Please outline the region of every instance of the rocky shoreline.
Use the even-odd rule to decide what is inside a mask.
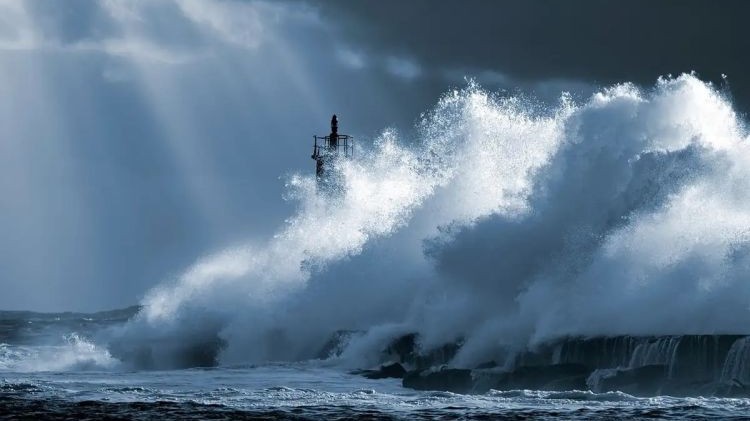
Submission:
[[[619,391],[636,396],[701,396],[750,397],[750,338],[742,335],[704,335],[579,337],[558,339],[515,354],[502,364],[491,361],[472,368],[452,366],[451,361],[463,345],[459,341],[426,351],[419,348],[419,335],[411,334],[394,339],[382,352],[385,363],[378,369],[357,372],[370,378],[402,377],[404,387],[420,390],[447,391],[457,393],[485,393],[490,390],[511,390],[526,389],[556,391],[587,390],[598,393]]]

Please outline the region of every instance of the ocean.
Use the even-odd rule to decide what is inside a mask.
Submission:
[[[103,347],[93,342],[100,332],[123,324],[137,309],[93,314],[45,314],[21,312],[0,312],[0,419],[295,419],[304,420],[327,419],[568,419],[702,419],[706,418],[743,419],[750,417],[750,399],[702,397],[685,398],[664,396],[643,398],[620,392],[594,393],[589,391],[491,390],[482,394],[461,394],[431,391],[416,391],[402,387],[400,379],[368,379],[339,366],[334,359],[252,365],[236,365],[170,370],[137,370],[126,368]]]
[[[0,78],[0,308],[104,309],[130,302],[139,306],[91,314],[0,311],[0,419],[659,419],[750,418],[750,139],[747,113],[732,97],[748,92],[738,65],[723,60],[747,39],[739,30],[701,57],[696,28],[682,24],[687,36],[659,24],[659,32],[685,41],[656,43],[631,20],[650,13],[591,15],[587,2],[584,25],[570,24],[576,13],[540,14],[565,24],[530,36],[489,37],[473,18],[482,7],[435,7],[426,14],[384,13],[379,1],[367,15],[392,19],[411,33],[422,25],[436,38],[404,39],[384,26],[328,10],[330,2],[241,0],[89,1],[0,1]],[[574,41],[595,40],[591,52],[565,41],[560,28],[575,28]],[[615,39],[607,36],[615,19],[629,22]],[[707,14],[705,31],[729,28]],[[569,47],[538,54],[546,41]],[[514,43],[524,46],[521,56],[501,52]],[[427,39],[426,56],[408,46]],[[476,61],[469,47],[495,58]],[[457,41],[461,33],[474,37],[471,45]],[[377,43],[361,43],[371,31]],[[450,60],[433,60],[444,49]],[[607,69],[599,78],[592,63]]]

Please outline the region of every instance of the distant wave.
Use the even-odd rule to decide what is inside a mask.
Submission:
[[[75,333],[63,336],[62,344],[56,345],[20,345],[0,344],[0,371],[30,372],[61,371],[108,370],[115,368],[119,365],[120,361],[112,357],[105,347],[99,346]]]

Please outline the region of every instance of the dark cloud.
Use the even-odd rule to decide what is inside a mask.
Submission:
[[[433,69],[447,68],[491,69],[521,81],[568,79],[604,84],[622,81],[650,84],[660,75],[696,71],[704,79],[720,81],[722,73],[728,75],[734,94],[742,105],[749,106],[750,82],[746,75],[750,67],[750,39],[747,35],[745,22],[750,13],[750,3],[743,1],[653,1],[649,0],[623,1],[584,0],[580,1],[535,0],[531,1],[494,1],[472,0],[463,1],[395,0],[353,2],[341,0],[319,2],[323,16],[337,22],[350,40],[367,46],[374,52],[412,56],[425,67]]]

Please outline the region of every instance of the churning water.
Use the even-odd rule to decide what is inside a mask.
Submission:
[[[418,125],[418,139],[408,142],[389,130],[336,170],[344,185],[339,195],[317,195],[313,175],[290,177],[288,198],[297,202],[297,211],[273,237],[201,259],[178,279],[154,289],[143,301],[144,311],[118,335],[124,343],[155,339],[206,342],[215,337],[226,344],[217,359],[225,364],[311,358],[334,330],[367,330],[345,354],[356,367],[369,363],[366,350],[405,332],[418,332],[426,348],[461,338],[466,343],[455,362],[469,365],[485,361],[503,346],[524,346],[567,335],[643,335],[747,333],[750,260],[750,153],[745,128],[729,101],[711,86],[688,74],[674,79],[663,79],[647,90],[624,84],[605,89],[579,104],[563,94],[558,105],[545,107],[519,97],[495,97],[474,85],[446,94]]]
[[[8,336],[0,350],[2,408],[125,414],[170,412],[201,417],[208,413],[250,417],[265,414],[319,418],[351,415],[413,418],[523,415],[556,418],[632,416],[731,416],[744,414],[749,400],[714,398],[636,398],[623,393],[496,391],[474,396],[405,390],[395,380],[366,380],[345,371],[380,365],[384,347],[402,334],[418,333],[423,351],[458,340],[463,345],[449,364],[467,368],[492,359],[501,364],[516,352],[564,336],[747,334],[750,317],[750,154],[746,128],[725,96],[693,75],[681,75],[644,90],[628,83],[604,89],[582,102],[563,94],[558,104],[545,106],[523,97],[497,97],[474,85],[446,94],[433,109],[422,116],[413,139],[404,139],[390,129],[334,169],[342,187],[337,194],[317,194],[313,175],[290,176],[286,195],[298,208],[274,236],[201,259],[176,280],[163,283],[147,295],[138,314],[89,327],[55,325],[55,339],[34,341]],[[319,360],[319,352],[334,331],[357,331],[334,358]],[[631,359],[645,362],[663,350],[642,347]],[[735,367],[745,367],[746,351],[731,352]],[[213,365],[211,369],[184,369],[195,365]]]

